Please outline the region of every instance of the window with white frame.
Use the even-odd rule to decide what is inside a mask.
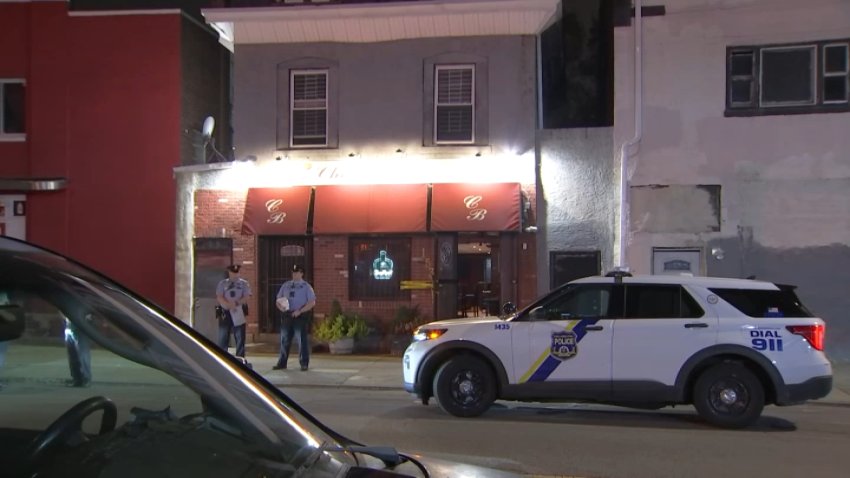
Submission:
[[[25,135],[25,81],[21,79],[0,79],[0,139],[24,139]]]
[[[435,74],[434,115],[434,143],[439,144],[469,144],[475,141],[474,133],[475,129],[475,65],[437,65]]]
[[[727,48],[727,115],[810,113],[848,110],[849,70],[848,52],[850,45],[848,40],[814,42],[805,44],[737,47]]]
[[[291,70],[290,75],[290,147],[327,147],[328,141],[328,70]]]

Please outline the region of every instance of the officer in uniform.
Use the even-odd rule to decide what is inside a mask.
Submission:
[[[282,317],[280,331],[281,348],[277,364],[272,368],[275,370],[286,369],[293,335],[297,334],[299,342],[299,359],[301,370],[305,372],[308,368],[310,348],[308,336],[309,328],[309,311],[316,305],[316,298],[313,288],[303,279],[304,273],[303,267],[297,264],[292,267],[292,280],[284,282],[277,295],[278,299],[284,297],[288,299],[289,306],[288,310],[282,312]]]
[[[218,345],[227,352],[229,343],[231,331],[235,337],[236,347],[235,356],[245,358],[246,319],[242,307],[252,295],[249,283],[240,277],[240,265],[231,265],[226,268],[229,277],[222,280],[217,284],[216,295],[219,305],[225,309],[224,317],[219,319],[218,330]]]

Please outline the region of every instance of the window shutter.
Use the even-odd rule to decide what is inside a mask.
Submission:
[[[435,143],[470,143],[474,141],[474,66],[438,66],[436,73],[435,112]]]
[[[292,73],[291,82],[291,146],[327,146],[327,71],[306,71]]]

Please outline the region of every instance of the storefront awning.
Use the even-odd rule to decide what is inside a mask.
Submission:
[[[519,183],[474,184],[470,183],[457,183],[455,184],[434,184],[432,190],[431,231],[479,232],[520,231],[521,195]]]
[[[395,185],[362,185],[316,186],[313,225],[313,234],[384,233],[426,232],[427,200],[427,184],[397,184]]]
[[[249,188],[245,208],[242,230],[242,234],[267,235],[302,235],[306,233],[312,187],[308,186],[298,186],[300,187],[276,188]]]

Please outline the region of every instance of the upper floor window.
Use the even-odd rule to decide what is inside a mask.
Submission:
[[[7,139],[24,139],[25,135],[25,84],[24,80],[18,79],[0,79],[0,140]]]
[[[475,142],[475,65],[437,65],[435,77],[434,126],[434,143],[439,144],[470,144]]]
[[[732,116],[807,113],[850,110],[848,102],[848,71],[848,48],[850,41],[840,40],[805,44],[743,47],[734,47],[727,49],[727,89],[726,114]]]
[[[292,70],[290,76],[290,147],[326,147],[328,143],[328,70]]]

